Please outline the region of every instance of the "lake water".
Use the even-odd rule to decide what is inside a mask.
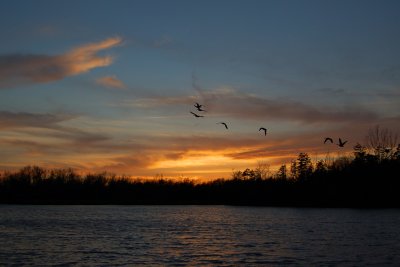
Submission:
[[[400,266],[400,210],[394,209],[380,210],[331,209],[283,208],[212,206],[26,206],[0,205],[0,266],[21,265],[135,266],[139,265],[200,266],[251,266],[255,265],[270,266],[396,266]]]

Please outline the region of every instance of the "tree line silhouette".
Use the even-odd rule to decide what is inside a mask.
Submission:
[[[205,204],[280,206],[340,207],[400,207],[400,145],[389,147],[378,142],[364,146],[358,144],[354,146],[353,156],[344,156],[333,159],[321,160],[313,164],[310,156],[306,153],[300,153],[296,159],[291,162],[290,166],[282,165],[276,173],[271,174],[266,167],[262,165],[254,169],[248,169],[233,172],[231,179],[220,179],[199,183],[189,179],[178,181],[161,178],[152,180],[132,179],[128,177],[106,173],[79,175],[71,169],[52,169],[48,170],[37,166],[27,166],[15,172],[3,172],[0,177],[0,203],[19,204],[155,204],[159,205],[170,204]]]

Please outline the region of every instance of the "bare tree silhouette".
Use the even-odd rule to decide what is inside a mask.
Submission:
[[[368,134],[365,139],[366,139],[366,149],[373,153],[381,160],[393,157],[396,151],[396,147],[398,144],[398,135],[390,130],[386,128],[381,129],[379,125],[377,125],[373,128],[369,129]]]

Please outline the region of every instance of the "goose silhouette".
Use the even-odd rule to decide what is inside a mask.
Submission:
[[[199,115],[191,111],[190,112],[192,115],[193,113],[193,116],[197,118],[201,117],[205,117],[201,115]]]
[[[204,106],[196,102],[194,106],[195,107],[198,109],[200,109],[198,108],[202,109],[200,108]]]
[[[329,142],[333,143],[333,139],[329,137],[326,137],[324,143],[324,145],[327,141],[331,141]]]
[[[224,122],[220,122],[216,124],[221,124],[225,126],[226,129],[228,129],[228,127],[226,123]]]
[[[344,147],[344,145],[348,142],[346,141],[343,142],[340,137],[339,139],[339,143],[337,145],[340,147]]]
[[[259,131],[263,130],[264,132],[265,137],[267,133],[267,129],[263,127],[261,127],[260,126]]]
[[[201,108],[204,106],[196,102],[194,106],[197,110],[198,111],[202,111],[204,112],[207,111]]]

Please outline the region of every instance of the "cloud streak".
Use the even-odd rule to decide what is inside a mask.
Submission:
[[[126,85],[114,75],[112,76],[107,76],[99,78],[96,81],[96,83],[105,87],[112,88],[122,89],[126,89]]]
[[[77,128],[62,125],[60,124],[79,117],[77,115],[69,114],[45,114],[21,112],[16,113],[5,111],[0,111],[0,129],[8,131],[17,131],[20,133],[26,132],[28,135],[33,136],[38,133],[43,137],[67,141],[78,146],[102,142],[110,139],[109,137],[103,134],[84,131]],[[37,128],[34,132],[32,128]]]
[[[66,114],[41,114],[22,112],[17,113],[5,111],[0,111],[0,129],[7,129],[28,127],[45,128],[57,128],[58,123],[76,118],[76,115]]]
[[[274,99],[238,92],[230,88],[222,88],[214,91],[207,91],[201,90],[199,96],[165,97],[158,97],[139,99],[130,103],[133,107],[149,108],[153,108],[157,106],[174,105],[180,104],[183,105],[191,105],[195,101],[202,102],[206,107],[207,111],[211,114],[239,119],[243,119],[289,121],[294,121],[304,123],[331,123],[354,122],[365,122],[380,118],[377,114],[359,107],[348,107],[344,108],[330,107],[320,107],[314,106],[300,102],[284,99]],[[123,103],[126,107],[127,102]]]
[[[337,108],[323,107],[316,107],[300,102],[283,99],[274,99],[264,98],[249,94],[241,93],[231,90],[223,90],[212,93],[204,94],[205,103],[209,105],[209,110],[228,116],[246,119],[258,119],[287,120],[307,123],[328,122],[326,123],[336,122],[365,121],[377,118],[375,113],[359,108],[347,108],[344,110],[338,110]]]
[[[20,54],[4,55],[0,56],[0,88],[14,87],[20,85],[34,83],[43,83],[60,80],[66,77],[82,74],[98,67],[104,67],[113,63],[113,56],[101,56],[96,53],[116,46],[122,43],[121,37],[114,37],[95,43],[91,43],[80,46],[60,55],[24,55]]]

